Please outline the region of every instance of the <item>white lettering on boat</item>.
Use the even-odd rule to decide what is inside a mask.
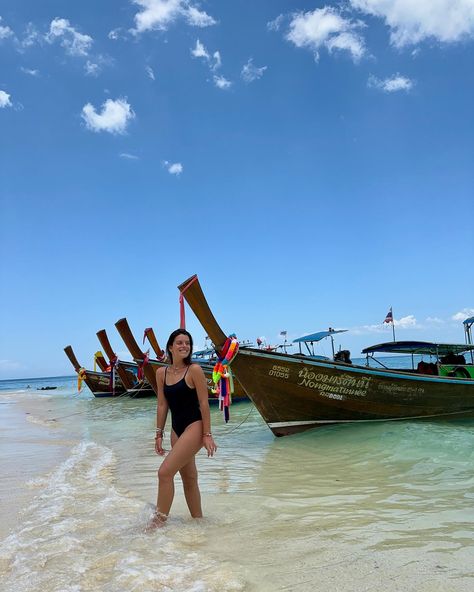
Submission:
[[[298,376],[300,380],[297,385],[307,387],[317,390],[323,395],[333,398],[338,398],[342,396],[342,400],[349,396],[365,397],[371,381],[371,377],[364,377],[358,378],[351,376],[332,374],[317,373],[307,369],[306,367],[299,371]]]
[[[323,393],[326,397],[337,400],[344,400],[347,398],[343,395],[335,394],[336,393],[331,393],[327,392],[329,393]]]
[[[376,385],[378,389],[385,392],[385,393],[394,394],[404,393],[410,395],[417,395],[424,394],[425,390],[423,387],[414,386],[410,386],[403,384],[402,385],[394,383],[386,384],[380,383]]]
[[[277,378],[281,378],[288,379],[289,377],[290,369],[287,367],[276,365],[274,365],[269,372],[269,376],[272,376]]]

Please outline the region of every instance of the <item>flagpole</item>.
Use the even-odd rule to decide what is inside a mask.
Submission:
[[[396,341],[395,334],[394,324],[393,311],[391,306],[392,316],[392,327],[393,339],[394,343]]]

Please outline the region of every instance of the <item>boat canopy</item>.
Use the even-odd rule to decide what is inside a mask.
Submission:
[[[468,318],[463,321],[463,324],[466,325],[470,325],[474,323],[474,316],[469,318]]]
[[[193,358],[198,357],[205,357],[214,354],[214,349],[210,348],[209,349],[205,349],[194,352],[193,352],[192,356]]]
[[[308,335],[298,338],[293,340],[293,343],[300,343],[302,342],[307,343],[316,342],[321,340],[331,335],[344,332],[347,332],[347,330],[332,330],[330,331],[323,331]]]
[[[418,354],[444,356],[450,354],[460,354],[464,352],[474,350],[474,344],[442,344],[418,341],[394,341],[375,345],[362,350],[362,354],[376,353],[374,352],[383,353]]]

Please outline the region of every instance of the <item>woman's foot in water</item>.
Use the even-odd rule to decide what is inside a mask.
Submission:
[[[166,514],[156,511],[152,517],[150,521],[145,528],[145,533],[152,532],[158,528],[161,528],[165,526],[167,521],[168,516]]]

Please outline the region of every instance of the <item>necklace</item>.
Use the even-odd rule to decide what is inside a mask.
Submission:
[[[178,367],[172,366],[173,370],[175,374],[181,372],[185,367],[186,366]]]

